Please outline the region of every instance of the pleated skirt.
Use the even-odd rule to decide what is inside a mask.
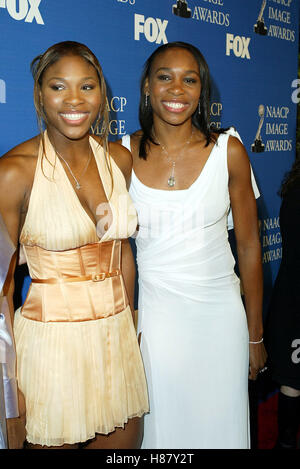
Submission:
[[[26,438],[29,443],[50,446],[57,446],[87,441],[98,434],[108,434],[118,427],[123,427],[129,418],[140,417],[148,411],[148,397],[144,370],[130,309],[129,306],[119,314],[102,319],[79,322],[59,322],[47,323],[30,320],[22,316],[20,309],[16,311],[14,326],[17,354],[17,368],[18,384],[25,397],[26,405]]]

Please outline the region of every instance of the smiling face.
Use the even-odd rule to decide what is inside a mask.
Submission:
[[[149,77],[145,82],[145,94],[150,94],[151,105],[153,110],[153,118],[162,120],[167,123],[174,125],[179,125],[191,118],[198,106],[201,90],[201,85],[199,67],[197,62],[193,55],[187,50],[180,48],[170,48],[156,57],[153,63]]]
[[[88,133],[91,125],[96,119],[98,115],[101,103],[101,92],[99,80],[96,69],[82,57],[75,55],[66,55],[50,66],[43,73],[40,95],[40,100],[43,107],[47,120],[47,128],[53,136],[63,136],[70,139],[80,139]]]

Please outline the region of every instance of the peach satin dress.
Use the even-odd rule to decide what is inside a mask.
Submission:
[[[106,232],[99,234],[95,225],[82,206],[45,132],[45,158],[41,145],[27,214],[20,238],[25,253],[32,282],[25,303],[16,313],[14,326],[17,354],[17,371],[19,387],[26,397],[26,424],[27,440],[34,444],[57,446],[67,443],[83,442],[94,437],[96,433],[108,434],[118,427],[123,427],[129,418],[142,415],[148,411],[148,399],[144,370],[121,270],[121,238],[127,238],[135,232],[137,221],[136,213],[126,188],[124,177],[112,159],[113,186],[102,147],[90,136],[90,143],[106,195],[109,202],[98,207],[99,211],[112,214],[112,220]]]

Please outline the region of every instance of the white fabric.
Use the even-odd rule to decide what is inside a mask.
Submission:
[[[227,218],[230,207],[228,188],[227,145],[229,134],[222,134],[213,149],[205,166],[197,180],[186,190],[165,191],[150,188],[141,183],[133,171],[130,192],[138,213],[139,231],[136,239],[139,280],[139,307],[138,332],[142,331],[141,348],[147,378],[150,401],[150,414],[145,416],[143,448],[249,448],[248,373],[249,366],[247,321],[240,294],[240,282],[234,272],[234,261],[228,241]]]
[[[0,449],[6,449],[7,447],[7,438],[6,423],[5,410],[4,395],[3,376],[2,369],[2,365],[0,362]]]
[[[257,199],[260,197],[260,193],[254,176],[253,171],[251,164],[250,165],[252,186],[255,198]],[[228,214],[227,224],[228,230],[234,228],[234,226],[232,212],[231,207],[230,210]],[[226,132],[226,133],[239,139],[242,144],[242,140],[238,132],[232,127]]]
[[[11,240],[1,214],[0,215],[0,300],[0,367],[2,363],[3,378],[3,386],[1,387],[0,400],[1,400],[0,409],[5,409],[6,418],[12,418],[19,416],[18,409],[17,382],[16,380],[15,369],[16,355],[9,309],[7,299],[3,294],[2,289],[5,282],[10,263],[13,255],[16,249]],[[5,417],[0,410],[0,421],[3,421]],[[3,396],[1,395],[3,391]]]
[[[7,449],[6,434],[6,418],[18,417],[17,383],[15,373],[15,362],[16,356],[9,309],[6,297],[3,296],[2,288],[5,282],[10,263],[15,250],[15,248],[9,236],[5,223],[0,214],[0,305],[0,393],[0,449]]]
[[[13,335],[8,304],[6,297],[0,296],[0,312],[1,310],[0,319],[0,365],[2,362],[3,379],[4,401],[5,402],[6,418],[13,418],[19,416],[18,403],[17,381],[16,376],[16,354],[14,340],[12,339]]]
[[[257,185],[253,171],[251,164],[250,165],[252,186],[255,198],[258,199],[260,196],[260,192]],[[131,150],[130,136],[131,135],[127,134],[122,137],[122,145],[128,149],[130,152]],[[227,219],[227,226],[228,230],[233,229],[234,227],[232,212],[231,208],[230,208]],[[235,129],[236,128],[231,127],[226,133],[239,139],[242,144],[242,140],[239,134]]]

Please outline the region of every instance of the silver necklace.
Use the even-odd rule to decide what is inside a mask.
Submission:
[[[64,162],[68,169],[75,182],[75,187],[78,191],[79,190],[83,187],[82,186],[79,181],[75,176],[69,164],[68,163],[59,152],[55,149],[56,153],[63,162]],[[91,148],[89,145],[89,156],[87,160],[87,162],[81,174],[80,173],[80,178],[82,178],[87,170],[88,167],[92,156]]]
[[[174,187],[176,183],[175,175],[175,171],[176,161],[178,159],[178,155],[176,159],[176,160],[170,158],[170,156],[165,146],[160,143],[155,134],[153,130],[153,134],[157,142],[161,147],[162,151],[166,155],[168,162],[172,163],[171,173],[169,177],[167,182],[169,187]],[[182,149],[179,155],[180,157],[183,152],[183,151],[190,143],[192,139],[194,133],[194,129],[193,127],[192,132],[190,138],[187,140]]]

